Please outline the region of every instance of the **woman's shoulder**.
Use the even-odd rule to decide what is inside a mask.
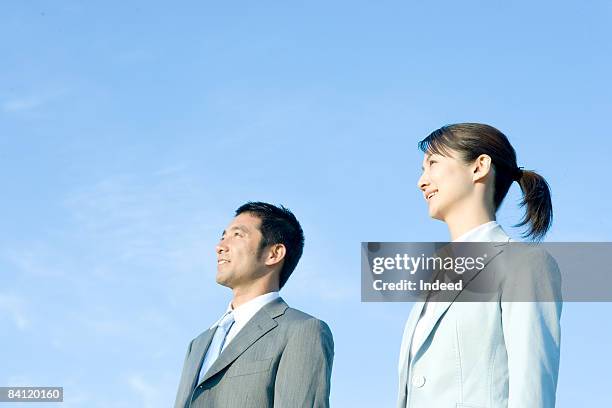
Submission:
[[[561,282],[561,274],[557,263],[553,256],[539,243],[510,241],[505,245],[501,255],[502,261],[499,270],[506,292],[511,288],[522,298],[515,300],[530,301],[558,300],[560,296]]]

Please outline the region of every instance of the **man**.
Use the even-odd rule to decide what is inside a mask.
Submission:
[[[232,289],[233,298],[226,312],[217,323],[194,339],[189,345],[176,399],[175,408],[217,407],[221,408],[298,407],[328,407],[333,356],[333,341],[330,329],[324,322],[288,306],[278,294],[295,268],[303,251],[304,237],[300,224],[288,209],[261,202],[249,202],[236,210],[236,216],[223,233],[217,248],[217,283]]]

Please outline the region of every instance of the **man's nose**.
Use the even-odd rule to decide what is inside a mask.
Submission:
[[[221,240],[216,246],[215,248],[215,252],[218,254],[220,254],[227,251],[227,248]]]

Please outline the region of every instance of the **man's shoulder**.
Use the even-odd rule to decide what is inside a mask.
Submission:
[[[290,307],[287,307],[284,314],[287,319],[289,320],[298,322],[299,321],[304,321],[313,319],[316,320],[320,320],[315,317],[298,309]]]
[[[264,307],[267,313],[279,323],[291,324],[292,325],[315,324],[321,324],[326,325],[324,322],[316,317],[288,305],[280,296],[279,298],[271,302]]]
[[[322,320],[298,309],[288,307],[285,311],[283,316],[282,323],[286,324],[292,328],[309,328],[326,332],[331,332],[328,325]]]

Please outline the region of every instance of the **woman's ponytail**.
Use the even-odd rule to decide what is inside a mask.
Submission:
[[[523,197],[520,203],[520,207],[525,209],[525,214],[521,221],[515,226],[520,227],[528,225],[528,229],[522,236],[537,241],[542,239],[552,225],[553,216],[553,212],[550,189],[548,184],[542,176],[533,171],[526,170],[522,170],[520,174],[516,179],[519,184],[523,194]]]

